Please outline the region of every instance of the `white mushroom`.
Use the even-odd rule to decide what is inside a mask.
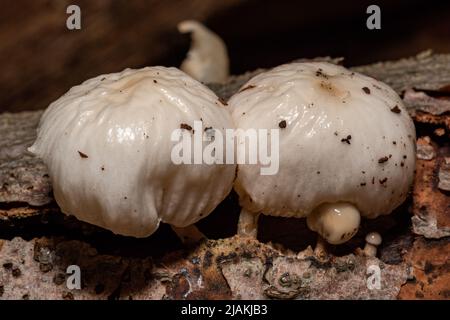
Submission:
[[[347,241],[356,233],[361,217],[372,218],[390,213],[405,200],[412,182],[415,162],[415,128],[400,98],[389,86],[374,79],[333,64],[332,63],[294,63],[283,65],[258,75],[251,79],[228,102],[237,129],[279,129],[279,172],[273,175],[260,175],[261,165],[238,165],[238,173],[235,185],[243,210],[240,222],[250,222],[256,227],[255,215],[262,214],[287,217],[307,217],[308,227],[316,231],[330,243],[337,244]],[[256,231],[249,231],[247,223],[244,234],[256,235]]]
[[[318,233],[330,243],[333,244],[340,244],[345,242],[352,238],[356,233],[360,224],[360,214],[354,206],[345,202],[341,203],[337,202],[338,203],[327,203],[320,205],[314,209],[312,213],[307,216],[307,224],[310,229]]]
[[[377,246],[378,246],[382,243],[382,238],[380,234],[376,232],[371,232],[366,235],[365,241],[366,239],[366,244],[364,248],[364,254],[369,257],[375,257],[377,252]]]
[[[233,128],[231,117],[214,93],[203,85],[176,68],[148,67],[137,70],[126,69],[122,72],[102,75],[76,86],[50,105],[43,115],[38,130],[37,140],[29,150],[44,160],[48,167],[56,200],[63,212],[75,216],[79,219],[108,229],[118,234],[137,237],[148,237],[158,228],[160,221],[173,225],[183,235],[190,234],[178,228],[187,227],[209,214],[230,192],[235,174],[235,165],[198,164],[194,165],[175,165],[170,157],[175,143],[171,138],[176,129],[185,135],[194,135],[193,122],[203,120],[203,125],[221,131],[227,128]]]
[[[182,63],[180,68],[188,74],[200,81],[204,83],[222,83],[229,77],[229,60],[226,46],[222,39],[216,34],[197,21],[187,20],[178,24],[178,30],[182,33],[191,33],[192,43],[186,58]]]

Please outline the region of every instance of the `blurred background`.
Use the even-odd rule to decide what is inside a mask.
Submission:
[[[299,58],[310,58],[318,56],[340,56],[345,58],[344,65],[351,66],[410,56],[427,49],[440,53],[450,53],[450,1],[385,0],[381,1],[325,1],[187,0],[17,0],[2,0],[0,10],[0,110],[13,112],[42,109],[73,86],[91,77],[104,73],[116,72],[128,67],[137,68],[149,65],[179,66],[189,48],[189,36],[178,34],[176,24],[184,19],[197,19],[221,36],[227,44],[230,57],[232,74],[238,74],[261,67],[270,67]],[[81,30],[67,30],[66,25],[66,7],[74,3],[81,7]],[[368,30],[366,26],[367,8],[371,3],[381,7],[381,30]]]

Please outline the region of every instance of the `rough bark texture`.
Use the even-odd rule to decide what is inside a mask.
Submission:
[[[41,298],[72,299],[196,299],[200,298],[213,299],[223,298],[244,299],[366,299],[425,298],[448,299],[450,290],[449,244],[450,228],[450,197],[448,192],[449,156],[450,158],[448,86],[450,82],[450,55],[435,55],[425,53],[409,59],[354,68],[388,83],[401,93],[416,123],[419,137],[417,155],[416,178],[411,198],[390,216],[364,222],[360,232],[346,245],[330,248],[330,256],[322,261],[315,257],[309,246],[313,241],[313,234],[305,228],[304,220],[264,217],[261,222],[259,237],[263,242],[233,236],[239,207],[233,194],[209,217],[199,224],[211,238],[229,237],[222,240],[208,240],[190,248],[181,248],[172,233],[164,226],[149,239],[132,239],[115,235],[61,214],[52,199],[50,181],[44,164],[25,151],[35,138],[35,129],[42,111],[0,115],[0,240],[0,287],[0,299],[37,299]],[[377,258],[365,258],[358,249],[363,245],[365,233],[373,230],[381,232],[384,239]],[[225,85],[210,85],[225,100],[259,71],[234,77]],[[66,285],[66,267],[72,264],[80,266],[82,273],[82,290],[69,290]],[[367,285],[371,270],[368,266],[378,266],[381,271],[381,289],[370,290]],[[209,231],[220,226],[222,232]]]
[[[41,110],[36,112],[25,112],[17,114],[3,113],[0,118],[0,203],[15,202],[24,202],[36,206],[40,206],[50,203],[52,199],[50,194],[51,190],[50,180],[43,162],[27,152],[27,148],[33,143],[36,137],[36,128],[42,112]]]
[[[402,288],[398,298],[403,299],[450,299],[450,243],[449,238],[446,238],[434,241],[428,241],[422,238],[418,238],[415,242],[413,247],[407,255],[407,259],[410,263],[414,275]]]
[[[429,137],[418,140],[418,150],[423,150],[428,147],[428,152],[425,157],[417,158],[415,182],[413,193],[414,202],[413,209],[414,215],[412,218],[414,232],[423,235],[428,238],[440,238],[450,236],[450,196],[440,187],[448,181],[446,180],[441,180],[447,167],[445,160],[450,156],[450,147],[439,148],[437,144],[432,142]]]
[[[0,277],[4,299],[14,298],[43,299],[231,299],[393,299],[398,295],[401,285],[407,281],[407,264],[388,265],[375,258],[366,258],[352,254],[323,261],[317,260],[310,248],[299,255],[286,256],[268,246],[252,240],[235,237],[216,241],[207,241],[190,250],[172,253],[159,260],[148,258],[138,259],[99,254],[95,249],[83,242],[58,239],[39,238],[28,241],[18,238],[3,242],[0,257],[0,264],[3,268]],[[66,285],[67,277],[66,270],[69,265],[78,265],[82,271],[82,290],[68,290]],[[367,286],[367,270],[368,266],[378,266],[382,271],[381,289],[371,291]]]

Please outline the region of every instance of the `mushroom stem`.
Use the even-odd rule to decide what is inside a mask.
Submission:
[[[193,244],[207,238],[195,225],[190,225],[186,227],[181,227],[171,226],[173,230],[184,244]]]
[[[327,254],[327,248],[326,250],[327,244],[327,243],[323,237],[318,234],[317,239],[316,245],[314,249],[314,253],[319,259],[323,259],[326,258]]]
[[[258,220],[260,213],[256,213],[252,212],[249,211],[244,208],[242,208],[240,213],[240,217],[239,217],[237,234],[241,236],[251,237],[256,239],[257,238],[258,228]]]
[[[377,252],[377,247],[374,245],[367,243],[366,242],[364,249],[364,255],[368,257],[375,257]]]

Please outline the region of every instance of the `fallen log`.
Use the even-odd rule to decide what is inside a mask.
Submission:
[[[42,111],[0,114],[0,299],[19,298],[96,299],[192,299],[196,298],[271,299],[341,299],[448,298],[450,284],[448,264],[450,256],[450,198],[448,187],[450,148],[449,142],[450,122],[450,55],[436,55],[426,51],[416,57],[352,68],[390,84],[401,96],[417,126],[418,136],[416,178],[411,198],[392,215],[365,222],[355,238],[346,245],[330,248],[331,256],[325,261],[319,261],[313,254],[309,245],[313,244],[313,236],[302,220],[263,217],[260,238],[262,242],[233,237],[239,208],[234,194],[225,200],[214,213],[199,225],[211,239],[191,248],[182,248],[170,231],[164,227],[148,239],[132,239],[114,235],[109,232],[62,215],[52,197],[50,179],[44,164],[25,150],[35,140],[35,130]],[[381,232],[385,240],[379,249],[379,258],[366,258],[354,252],[363,245],[365,233],[374,230]],[[263,70],[232,77],[225,85],[210,84],[211,88],[223,99],[227,99],[249,79]],[[81,290],[69,290],[65,284],[67,277],[66,268],[72,264],[80,265],[86,275]],[[369,266],[379,267],[381,271],[381,288],[373,291],[366,285],[370,276],[367,272]],[[319,58],[338,63],[342,59]]]

